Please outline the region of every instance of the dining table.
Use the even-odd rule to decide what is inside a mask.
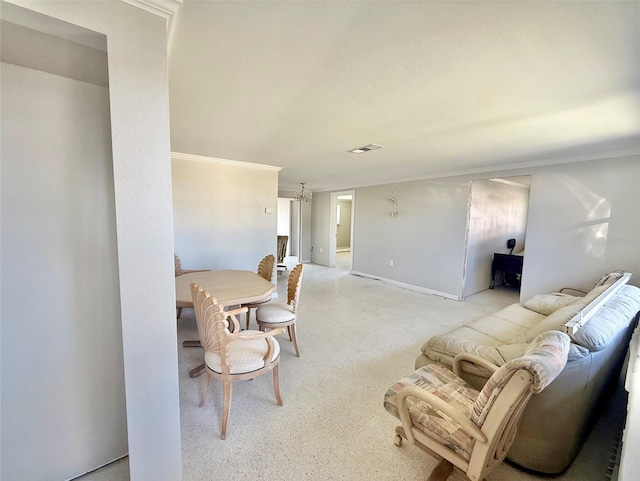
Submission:
[[[176,308],[193,308],[193,304],[190,286],[193,282],[206,291],[227,309],[244,304],[261,302],[269,299],[271,295],[276,289],[275,285],[252,271],[240,270],[212,270],[208,271],[197,271],[185,273],[175,277],[176,289]],[[190,371],[190,377],[196,377],[204,371],[205,365],[201,364]],[[187,340],[183,342],[183,347],[201,347],[200,340]]]

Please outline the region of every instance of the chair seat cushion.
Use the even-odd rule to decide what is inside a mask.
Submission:
[[[238,340],[229,343],[229,361],[231,374],[240,374],[252,372],[263,368],[265,364],[263,360],[268,348],[266,339],[259,339],[257,340]],[[217,373],[222,373],[220,356],[216,353],[210,351],[205,353],[205,363],[209,369]],[[276,339],[273,339],[274,345],[274,351],[269,362],[273,362],[278,359],[280,348]],[[239,333],[239,335],[262,334],[260,331],[250,330],[246,330]]]
[[[256,319],[261,322],[272,323],[280,323],[290,321],[295,319],[296,315],[293,310],[292,306],[280,303],[270,303],[259,307],[256,311]]]
[[[384,400],[384,406],[390,413],[399,419],[397,400],[397,395],[404,387],[415,386],[425,390],[445,401],[453,407],[469,416],[479,393],[463,380],[457,376],[453,372],[439,364],[430,364],[419,369],[410,375],[396,382],[387,390]],[[475,441],[455,422],[430,407],[426,402],[409,396],[407,402],[412,423],[427,435],[463,457],[468,461]]]

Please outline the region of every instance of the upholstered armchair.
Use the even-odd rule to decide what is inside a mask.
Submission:
[[[569,336],[558,331],[548,331],[537,336],[528,346],[523,356],[512,360],[498,367],[483,359],[471,354],[460,354],[454,359],[453,372],[438,363],[423,367],[392,385],[385,395],[384,406],[391,414],[400,419],[402,425],[397,427],[395,442],[399,447],[405,439],[441,460],[429,477],[429,481],[446,480],[453,471],[464,479],[481,481],[505,458],[514,439],[519,421],[531,396],[540,392],[555,379],[565,366],[569,349]],[[480,392],[476,391],[460,377],[460,367],[462,362],[470,362],[493,373]]]

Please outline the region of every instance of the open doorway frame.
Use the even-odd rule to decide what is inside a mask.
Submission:
[[[355,198],[355,190],[348,190],[346,191],[332,192],[331,196],[329,240],[329,267],[336,267],[337,234],[337,204],[339,196],[351,196],[351,215],[350,238],[351,253],[350,258],[349,271],[351,271],[353,267],[354,249],[353,239],[354,239],[354,217],[356,199]]]
[[[469,199],[462,292],[461,300],[478,292],[491,288],[492,284],[492,263],[495,255],[523,256],[526,243],[527,224],[531,183],[531,174],[523,174],[515,176],[503,176],[472,181],[469,185]],[[519,291],[522,272],[520,272],[515,285]],[[509,239],[515,239],[515,243],[511,246],[506,245]],[[520,267],[525,259],[520,259]]]

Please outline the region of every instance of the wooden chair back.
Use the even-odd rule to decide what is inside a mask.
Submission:
[[[174,263],[175,273],[175,277],[177,277],[183,274],[184,272],[181,266],[181,262],[179,257],[174,252]]]
[[[259,264],[257,271],[257,274],[266,280],[272,283],[275,262],[275,258],[271,253],[263,258]]]
[[[288,236],[277,236],[277,262],[279,263],[283,263],[286,256],[286,252],[288,240]]]
[[[206,291],[192,282],[191,289],[197,326],[201,345],[206,352],[214,352],[220,357],[223,375],[229,375],[230,371],[228,356],[229,352],[228,343],[228,338],[230,334],[229,323],[227,320],[227,316],[224,312],[224,306],[220,303]]]
[[[303,271],[303,264],[299,263],[294,268],[291,272],[288,279],[287,288],[287,304],[292,305],[294,314],[297,310],[297,306],[299,301]]]

